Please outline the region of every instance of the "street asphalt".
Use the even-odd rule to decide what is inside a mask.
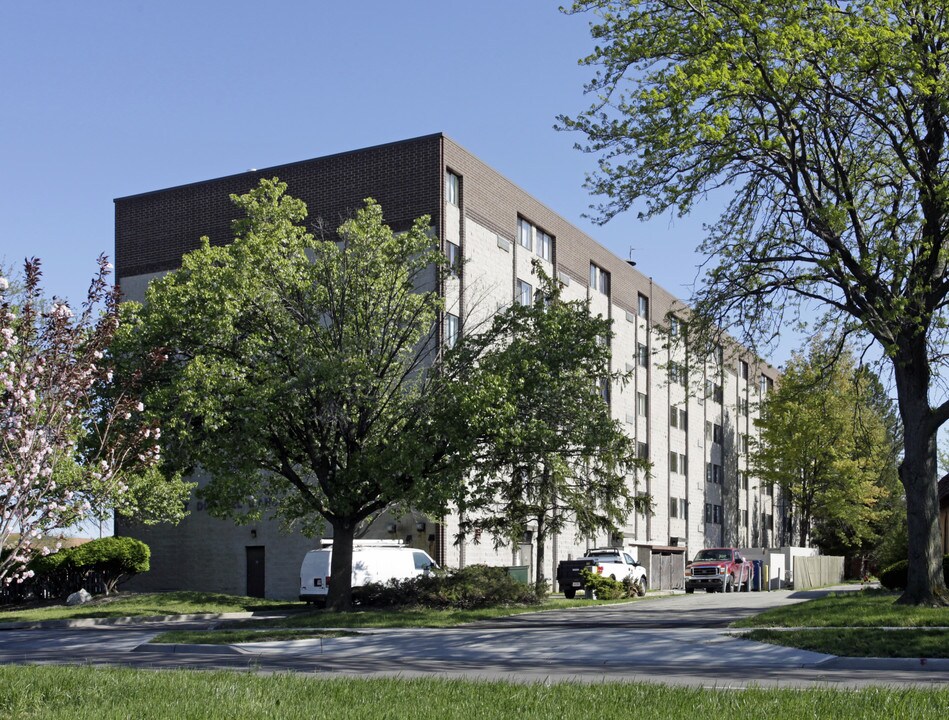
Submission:
[[[328,676],[456,677],[524,681],[640,681],[713,687],[780,686],[949,686],[949,660],[843,658],[740,639],[726,626],[734,620],[776,606],[803,601],[827,591],[810,592],[781,591],[758,593],[681,595],[649,598],[626,604],[573,609],[516,616],[447,629],[366,630],[346,637],[241,644],[228,646],[150,644],[152,637],[169,628],[206,628],[220,621],[206,616],[169,619],[71,622],[31,629],[5,627],[0,636],[0,663],[65,663],[121,665],[155,668],[245,669],[260,672],[290,671]]]

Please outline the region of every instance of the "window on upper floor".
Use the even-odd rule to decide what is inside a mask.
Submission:
[[[713,506],[713,523],[718,524],[722,524],[723,520],[723,507],[717,504]]]
[[[646,417],[648,414],[648,396],[644,393],[638,392],[636,401],[637,415],[641,417]]]
[[[677,498],[670,497],[669,502],[669,518],[678,518],[679,503]]]
[[[676,337],[681,334],[681,322],[678,318],[674,316],[670,318],[670,327],[669,331],[671,336]]]
[[[705,503],[705,523],[712,523],[713,512],[712,507],[713,507],[711,503]]]
[[[739,376],[746,381],[749,377],[749,363],[743,360],[739,360]]]
[[[649,455],[648,444],[643,442],[637,442],[637,457],[641,459],[648,459]]]
[[[687,374],[685,368],[682,364],[673,361],[669,363],[668,369],[669,381],[672,384],[678,384],[685,387],[687,382]]]
[[[598,393],[605,403],[610,403],[610,379],[605,377],[598,379],[597,384]]]
[[[538,229],[537,232],[537,255],[547,261],[552,261],[553,239],[551,235]]]
[[[711,380],[706,380],[705,387],[705,398],[711,398],[713,401],[721,404],[723,401],[723,388],[721,384],[718,384]]]
[[[446,257],[448,261],[449,271],[451,274],[457,276],[461,265],[461,253],[459,245],[450,241],[446,241]]]
[[[737,473],[738,481],[739,485],[742,490],[748,490],[748,474],[744,471],[738,471]]]
[[[747,416],[749,407],[747,398],[742,397],[738,398],[737,411],[740,416]]]
[[[459,206],[460,202],[460,180],[458,176],[450,171],[446,171],[446,201],[453,206]]]
[[[638,364],[642,367],[649,367],[649,353],[647,345],[638,342],[637,347],[637,360]]]
[[[688,503],[686,499],[680,498],[679,502],[680,504],[680,509],[679,516],[684,519],[688,519]]]
[[[531,284],[517,278],[515,291],[516,295],[515,299],[517,303],[523,306],[528,306],[532,305],[533,299],[533,289]]]
[[[610,278],[609,273],[591,262],[590,267],[590,289],[598,291],[604,294],[609,294],[610,290]]]
[[[529,250],[533,250],[533,227],[530,222],[522,218],[518,218],[518,232],[517,236],[519,245]]]
[[[448,349],[454,347],[457,342],[459,334],[459,316],[449,313],[445,313],[445,345]]]
[[[642,294],[638,294],[638,313],[640,317],[645,318],[649,318],[649,301],[648,297]]]
[[[743,454],[748,454],[749,450],[749,440],[747,434],[741,434],[739,437],[739,452]]]

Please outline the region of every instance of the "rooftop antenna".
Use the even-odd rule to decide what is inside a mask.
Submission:
[[[633,253],[635,249],[632,245],[629,248],[629,257],[626,261],[631,267],[635,267],[637,265],[636,261],[632,259]]]

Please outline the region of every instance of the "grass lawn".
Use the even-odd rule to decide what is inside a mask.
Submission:
[[[716,691],[700,688],[676,688],[657,685],[613,683],[592,686],[576,683],[526,684],[429,679],[321,679],[291,674],[261,676],[250,673],[186,671],[146,671],[117,668],[1,666],[0,673],[0,717],[78,720],[109,720],[113,718],[144,717],[157,720],[255,718],[361,720],[419,717],[473,720],[508,718],[543,720],[578,716],[602,719],[638,717],[662,719],[711,716],[785,720],[789,718],[911,718],[915,720],[944,719],[949,702],[949,689],[787,690],[760,689]]]
[[[237,612],[260,610],[291,610],[304,608],[304,603],[288,603],[256,598],[232,596],[222,594],[181,591],[165,593],[120,593],[109,596],[100,596],[88,603],[79,606],[51,605],[36,607],[21,607],[0,611],[0,622],[36,621],[81,618],[106,618],[132,616],[151,616]]]
[[[129,593],[98,597],[91,602],[80,606],[48,605],[37,607],[19,607],[0,611],[0,623],[9,622],[88,618],[102,618],[188,614],[209,614],[250,611],[290,612],[287,618],[243,622],[239,627],[274,628],[374,627],[381,628],[414,627],[447,627],[475,621],[538,611],[620,603],[636,601],[629,599],[607,601],[578,599],[550,599],[540,605],[499,607],[476,610],[434,610],[417,608],[355,611],[347,614],[332,613],[311,608],[300,602],[285,602],[212,593],[188,592]]]
[[[949,608],[912,607],[894,604],[900,594],[882,590],[864,590],[859,592],[833,593],[823,598],[771,610],[734,622],[731,627],[936,627],[949,627]]]
[[[866,628],[837,628],[831,629],[777,630],[759,629],[741,635],[747,639],[792,647],[844,657],[924,658],[949,658],[949,630],[939,629],[928,629],[885,630]]]
[[[910,607],[894,604],[900,594],[882,590],[865,590],[860,592],[835,593],[819,599],[767,611],[758,615],[736,621],[731,627],[746,628],[795,628],[791,630],[756,629],[741,636],[748,639],[846,657],[926,658],[949,658],[949,630],[928,628],[949,628],[949,608]],[[909,629],[886,631],[888,627]]]

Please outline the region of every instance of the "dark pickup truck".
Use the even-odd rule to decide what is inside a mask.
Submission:
[[[641,595],[645,594],[647,582],[645,569],[621,548],[596,548],[588,551],[584,557],[579,559],[558,562],[557,581],[559,590],[568,599],[575,598],[577,591],[586,590],[580,572],[587,567],[593,572],[621,582],[628,576],[639,585]]]

